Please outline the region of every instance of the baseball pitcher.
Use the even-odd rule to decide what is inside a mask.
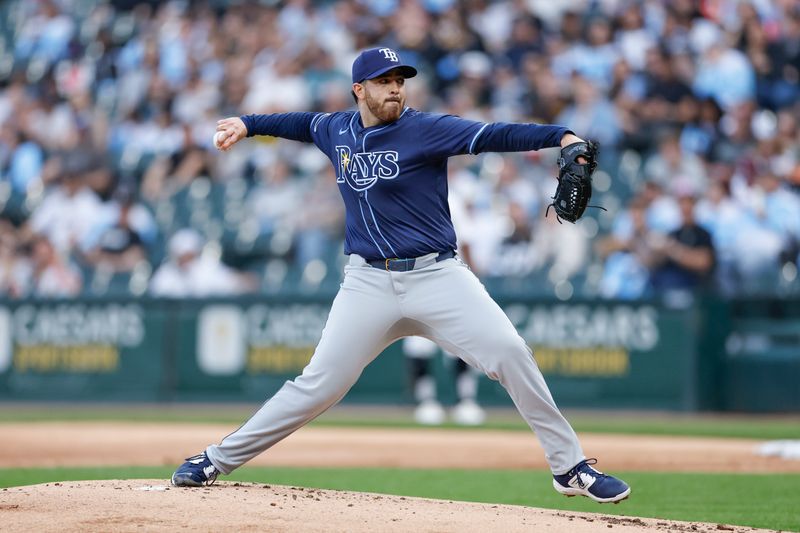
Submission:
[[[591,467],[597,460],[586,458],[574,430],[558,410],[528,346],[476,277],[455,254],[456,239],[447,202],[447,163],[449,156],[487,152],[525,151],[562,146],[558,184],[553,206],[559,217],[573,223],[584,211],[591,193],[591,175],[595,165],[595,148],[562,126],[475,122],[448,115],[425,113],[406,106],[405,81],[418,73],[414,67],[404,63],[397,52],[387,47],[364,50],[352,64],[352,89],[358,111],[330,113],[288,113],[227,118],[218,122],[216,141],[222,151],[248,136],[269,135],[314,144],[332,161],[346,210],[345,254],[349,256],[342,283],[313,356],[301,375],[284,386],[238,429],[180,466],[171,478],[175,486],[199,486],[212,483],[220,473],[227,474],[280,441],[337,403],[355,383],[364,368],[392,342],[412,334],[430,339],[503,385],[520,413],[539,438],[552,473],[554,489],[567,496],[582,495],[599,502],[617,502],[628,497],[630,489],[626,483]]]

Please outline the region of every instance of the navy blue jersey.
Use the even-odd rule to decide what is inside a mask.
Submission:
[[[486,123],[467,120],[455,116],[426,113],[406,107],[399,119],[391,123],[364,129],[357,111],[330,113],[291,113],[267,115],[248,115],[241,117],[250,136],[264,134],[305,142],[313,142],[332,162],[346,210],[345,254],[355,253],[367,259],[408,258],[456,249],[456,237],[450,217],[447,196],[447,159],[454,155],[495,151],[524,151],[557,146],[568,128],[553,125]]]

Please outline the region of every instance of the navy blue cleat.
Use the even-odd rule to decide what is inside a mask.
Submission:
[[[172,485],[179,487],[197,487],[213,484],[219,474],[219,470],[213,465],[204,452],[187,459],[173,474],[171,480]]]
[[[625,499],[630,495],[631,489],[624,481],[598,471],[590,466],[598,462],[594,458],[581,461],[566,474],[553,476],[553,487],[560,493],[570,497],[578,495],[588,497],[599,503],[617,503]]]

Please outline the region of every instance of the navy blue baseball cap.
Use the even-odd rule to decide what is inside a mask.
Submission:
[[[365,50],[354,60],[352,67],[352,79],[353,83],[360,83],[368,79],[372,79],[380,76],[393,69],[399,69],[401,74],[406,78],[411,78],[417,75],[417,71],[414,67],[402,62],[398,53],[394,49],[383,47]]]

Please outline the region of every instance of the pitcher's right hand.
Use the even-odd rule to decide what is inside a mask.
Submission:
[[[227,151],[236,143],[247,136],[247,129],[242,120],[238,117],[230,117],[218,121],[215,136],[215,146],[222,151]],[[216,135],[221,132],[219,139]]]

